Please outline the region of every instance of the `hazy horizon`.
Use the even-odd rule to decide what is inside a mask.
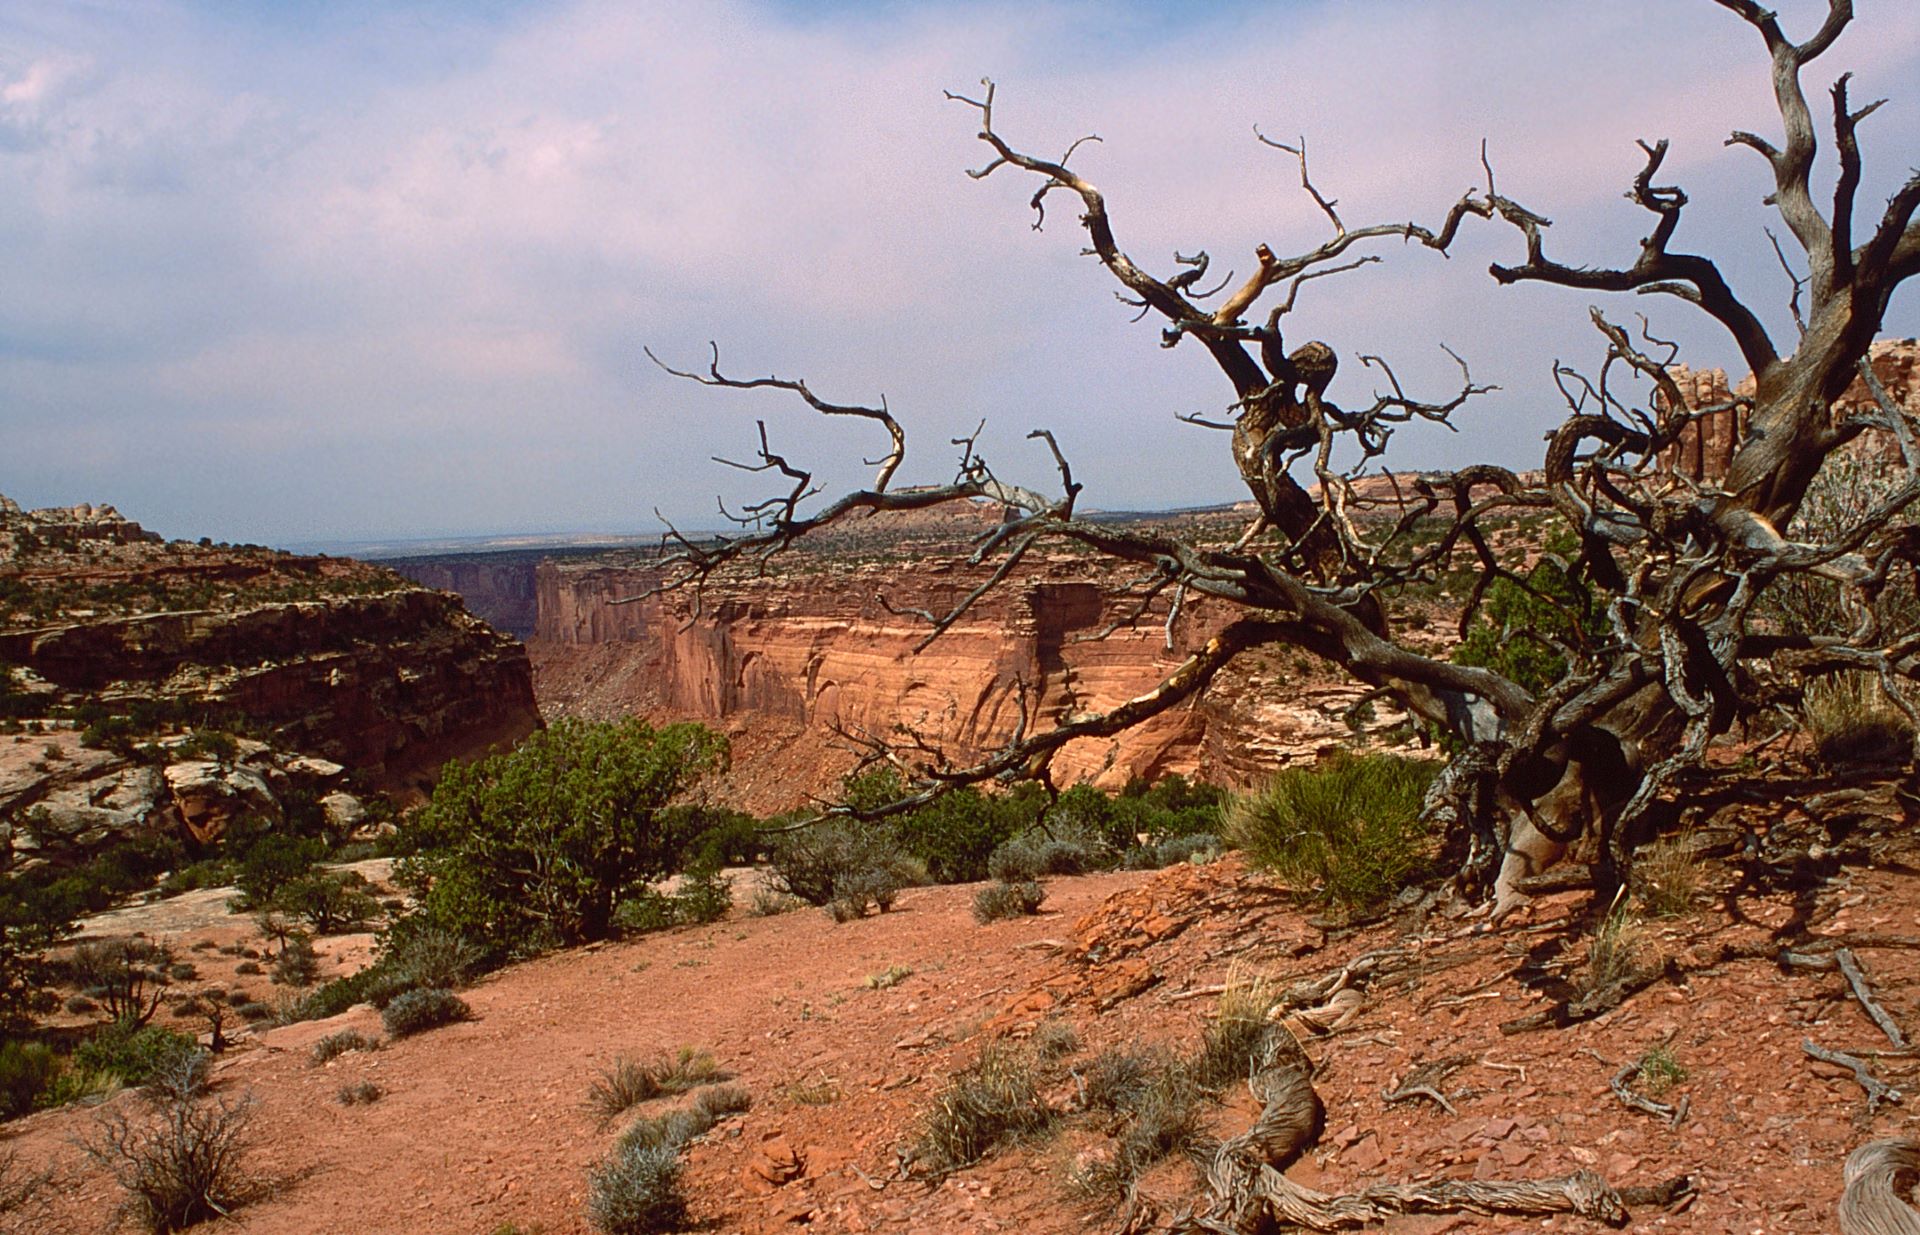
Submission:
[[[1788,285],[1765,241],[1767,170],[1754,152],[1722,145],[1730,128],[1779,131],[1758,35],[1708,0],[1571,5],[1522,0],[1368,0],[1181,6],[1079,3],[517,2],[0,2],[0,491],[27,507],[108,504],[166,536],[291,545],[656,532],[653,508],[693,529],[720,526],[718,507],[765,491],[710,456],[747,457],[762,418],[776,448],[817,473],[828,497],[869,480],[873,437],[775,394],[701,390],[654,369],[641,346],[682,367],[703,367],[711,338],[732,373],[802,377],[828,400],[889,403],[914,443],[902,484],[946,480],[955,436],[987,419],[981,447],[1009,479],[1054,484],[1051,461],[1025,435],[1052,428],[1095,507],[1142,511],[1242,500],[1223,436],[1176,423],[1174,412],[1224,415],[1231,393],[1197,346],[1161,349],[1155,322],[1132,323],[1057,195],[1045,231],[1030,229],[1033,180],[1004,171],[978,183],[977,114],[942,97],[999,81],[998,129],[1015,145],[1053,156],[1090,131],[1073,164],[1105,191],[1123,250],[1164,276],[1176,251],[1209,250],[1217,279],[1247,273],[1256,243],[1299,252],[1328,234],[1289,157],[1256,143],[1252,130],[1309,141],[1316,182],[1349,222],[1435,221],[1481,173],[1484,137],[1504,192],[1554,220],[1548,250],[1563,261],[1626,264],[1651,217],[1621,198],[1642,160],[1635,138],[1673,140],[1662,178],[1692,195],[1676,245],[1714,257],[1784,345]],[[1588,365],[1602,353],[1581,292],[1494,285],[1485,266],[1521,255],[1512,229],[1470,225],[1451,257],[1381,244],[1382,264],[1305,286],[1286,333],[1331,342],[1343,362],[1334,398],[1364,403],[1376,383],[1357,358],[1384,354],[1416,393],[1446,398],[1457,378],[1446,343],[1503,390],[1469,405],[1456,432],[1410,430],[1393,466],[1534,465],[1558,404],[1550,364]],[[1852,70],[1854,103],[1890,98],[1864,126],[1863,227],[1920,153],[1920,8],[1863,0],[1856,25],[1805,78],[1818,117],[1832,78]],[[1672,298],[1598,297],[1613,318],[1683,342],[1688,363],[1740,372],[1737,354],[1702,315]],[[1896,298],[1885,333],[1920,335],[1920,296]],[[1827,6],[1789,0],[1782,21],[1804,38]],[[1821,185],[1834,173],[1823,133]]]

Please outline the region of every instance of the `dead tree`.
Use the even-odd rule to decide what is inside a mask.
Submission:
[[[784,477],[788,489],[743,511],[739,535],[699,543],[672,532],[667,587],[697,587],[716,572],[751,567],[812,531],[852,514],[991,497],[1011,512],[973,554],[992,574],[947,614],[925,614],[934,638],[1041,544],[1069,542],[1145,569],[1156,597],[1215,597],[1241,613],[1152,690],[1107,711],[1019,729],[999,748],[963,764],[921,747],[887,753],[915,773],[915,793],[873,815],[908,809],[955,785],[1044,772],[1053,753],[1072,739],[1113,734],[1195,696],[1231,660],[1263,645],[1288,644],[1326,659],[1453,737],[1457,753],[1428,801],[1467,891],[1493,895],[1497,915],[1521,900],[1514,883],[1552,863],[1584,835],[1605,879],[1621,878],[1649,807],[1682,769],[1698,765],[1711,739],[1754,710],[1754,672],[1770,663],[1803,676],[1855,670],[1876,676],[1911,719],[1910,683],[1920,672],[1920,635],[1880,630],[1871,601],[1920,544],[1907,510],[1920,494],[1920,463],[1908,418],[1884,396],[1874,410],[1837,421],[1830,408],[1861,370],[1893,291],[1920,268],[1920,173],[1905,181],[1870,226],[1856,223],[1862,159],[1858,127],[1880,104],[1853,107],[1845,74],[1832,85],[1830,127],[1839,172],[1829,201],[1814,196],[1817,125],[1801,77],[1853,20],[1851,0],[1832,0],[1820,29],[1797,43],[1754,0],[1716,0],[1765,44],[1784,138],[1732,134],[1771,165],[1775,208],[1794,249],[1796,338],[1783,350],[1710,259],[1672,247],[1688,194],[1659,180],[1668,142],[1640,143],[1646,160],[1626,195],[1651,217],[1651,231],[1625,264],[1604,268],[1565,265],[1548,254],[1548,219],[1500,193],[1483,152],[1484,186],[1461,196],[1436,226],[1398,221],[1350,227],[1310,178],[1306,147],[1259,139],[1291,161],[1331,230],[1323,244],[1288,258],[1259,245],[1252,274],[1211,308],[1196,286],[1198,257],[1170,277],[1153,274],[1122,249],[1104,194],[1070,164],[1086,138],[1055,160],[1025,152],[1001,134],[993,84],[953,101],[976,114],[989,159],[970,176],[1031,176],[1036,229],[1059,200],[1073,203],[1091,255],[1120,283],[1122,300],[1162,319],[1162,345],[1205,348],[1232,392],[1222,416],[1188,418],[1231,431],[1232,456],[1260,514],[1237,544],[1223,549],[1075,517],[1078,483],[1049,433],[1037,429],[1059,475],[1056,495],[1002,482],[966,441],[953,481],[924,489],[891,487],[907,451],[904,430],[888,408],[828,404],[798,380],[728,377],[716,351],[706,371],[666,370],[710,386],[787,388],[820,413],[874,419],[889,437],[874,485],[805,513],[813,476],[772,449],[762,424],[756,470]],[[1525,248],[1522,261],[1490,268],[1498,283],[1535,281],[1595,292],[1653,294],[1685,301],[1727,330],[1757,380],[1725,481],[1701,484],[1656,462],[1698,417],[1726,409],[1691,408],[1668,371],[1678,349],[1591,311],[1605,351],[1594,376],[1555,372],[1568,407],[1533,477],[1488,464],[1417,477],[1389,501],[1363,495],[1353,481],[1380,462],[1399,424],[1449,420],[1478,392],[1463,361],[1459,390],[1439,402],[1409,396],[1383,360],[1361,356],[1385,387],[1366,408],[1341,408],[1328,395],[1338,354],[1320,340],[1287,347],[1281,327],[1305,283],[1378,259],[1370,250],[1390,241],[1443,252],[1480,221],[1513,229]],[[1604,628],[1566,640],[1567,677],[1537,693],[1503,674],[1415,651],[1395,636],[1391,597],[1467,556],[1479,573],[1461,630],[1495,579],[1526,587],[1519,562],[1491,547],[1487,522],[1527,511],[1561,524],[1578,543],[1566,569],[1591,596]],[[1789,536],[1795,513],[1825,460],[1870,426],[1896,441],[1905,481],[1852,525],[1816,544]],[[1795,576],[1831,579],[1853,599],[1851,631],[1793,631],[1755,620],[1756,603],[1775,581]],[[1436,542],[1410,533],[1436,518],[1444,529]]]

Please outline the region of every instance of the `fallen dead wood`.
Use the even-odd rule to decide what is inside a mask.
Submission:
[[[1806,1055],[1818,1061],[1850,1069],[1857,1083],[1866,1091],[1870,1113],[1877,1110],[1881,1104],[1898,1104],[1903,1096],[1901,1092],[1874,1077],[1863,1061],[1852,1055],[1823,1048],[1809,1039],[1803,1039],[1802,1048]]]
[[[1522,877],[1515,881],[1516,890],[1529,895],[1537,895],[1576,890],[1591,890],[1594,884],[1594,873],[1590,865],[1574,863],[1553,868],[1539,874]]]
[[[1920,1216],[1906,1198],[1920,1169],[1920,1144],[1902,1138],[1877,1140],[1857,1148],[1848,1156],[1844,1168],[1844,1190],[1836,1214],[1842,1235],[1920,1235]]]
[[[1841,972],[1845,977],[1856,999],[1874,1022],[1887,1036],[1895,1049],[1904,1049],[1908,1044],[1897,1024],[1887,1012],[1873,999],[1861,966],[1849,948],[1843,947],[1834,952],[1834,958]]]
[[[1437,1088],[1448,1076],[1475,1059],[1469,1055],[1460,1055],[1427,1062],[1417,1067],[1396,1084],[1382,1090],[1382,1098],[1389,1105],[1419,1097],[1425,1097],[1452,1115],[1459,1113]]]
[[[1909,1046],[1897,1023],[1873,997],[1863,967],[1849,947],[1842,946],[1829,953],[1817,953],[1798,950],[1782,950],[1777,957],[1782,968],[1823,970],[1838,969],[1848,984],[1850,992],[1875,1024],[1887,1036],[1894,1049],[1903,1050]]]
[[[1548,1028],[1562,1028],[1594,1018],[1618,1006],[1628,998],[1677,970],[1676,966],[1670,961],[1661,965],[1637,970],[1599,989],[1545,1009],[1502,1023],[1499,1027],[1503,1034],[1508,1035]]]
[[[1665,1120],[1671,1125],[1677,1125],[1684,1120],[1689,1104],[1684,1096],[1678,1105],[1660,1102],[1632,1089],[1629,1080],[1641,1070],[1641,1064],[1635,1060],[1621,1068],[1610,1078],[1609,1088],[1616,1099],[1629,1107]]]
[[[1375,1184],[1345,1195],[1323,1193],[1294,1182],[1282,1172],[1321,1134],[1326,1114],[1310,1080],[1310,1066],[1292,1038],[1276,1029],[1267,1036],[1249,1083],[1263,1110],[1249,1130],[1220,1144],[1205,1174],[1210,1195],[1204,1209],[1183,1212],[1164,1225],[1170,1232],[1251,1235],[1291,1226],[1316,1231],[1335,1231],[1377,1224],[1394,1215],[1463,1213],[1532,1216],[1571,1213],[1619,1226],[1628,1219],[1626,1196],[1597,1173],[1583,1169],[1565,1177],[1528,1181],[1431,1180]],[[1682,1179],[1630,1193],[1641,1203],[1668,1204],[1691,1191],[1691,1182]],[[1435,1061],[1408,1077],[1423,1087],[1469,1059]],[[1130,1231],[1142,1231],[1137,1210],[1128,1219]]]

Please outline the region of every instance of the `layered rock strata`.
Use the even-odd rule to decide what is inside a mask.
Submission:
[[[987,576],[966,564],[963,538],[948,544],[921,541],[908,552],[806,556],[784,564],[779,576],[658,594],[627,604],[659,583],[659,568],[641,561],[548,561],[538,569],[539,624],[530,645],[547,714],[617,715],[628,712],[701,719],[728,729],[745,755],[727,794],[750,809],[784,809],[827,789],[853,761],[856,738],[924,742],[965,763],[1003,743],[1024,723],[1029,732],[1079,713],[1104,710],[1153,688],[1230,618],[1224,606],[1189,602],[1167,636],[1165,609],[1131,622],[1139,601],[1085,557],[1058,555],[1033,561],[983,597],[924,649],[930,628],[924,614],[946,614]],[[1361,688],[1324,682],[1306,657],[1282,651],[1242,658],[1198,698],[1115,737],[1074,742],[1056,756],[1051,771],[1061,786],[1085,780],[1108,789],[1174,772],[1232,783],[1253,782],[1294,760],[1314,758],[1353,736],[1345,718]],[[1379,730],[1405,719],[1385,712],[1365,724]]]
[[[239,717],[278,747],[335,761],[371,788],[412,788],[451,757],[467,757],[522,737],[539,725],[525,649],[466,611],[456,595],[419,588],[389,571],[346,559],[298,556],[255,547],[164,542],[106,508],[27,512],[0,498],[0,666],[7,666],[7,691],[32,695],[39,711],[97,703],[112,711],[184,716],[196,709]]]

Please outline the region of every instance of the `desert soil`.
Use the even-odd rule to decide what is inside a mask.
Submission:
[[[1917,1131],[1904,1104],[1871,1113],[1845,1070],[1808,1063],[1801,1039],[1868,1054],[1888,1044],[1832,971],[1783,973],[1769,960],[1712,961],[1727,944],[1761,944],[1795,912],[1787,896],[1742,896],[1695,915],[1650,923],[1648,944],[1676,962],[1674,974],[1601,1017],[1566,1029],[1503,1035],[1500,1024],[1549,1005],[1515,970],[1584,954],[1583,899],[1574,893],[1540,900],[1521,923],[1489,935],[1464,918],[1328,932],[1287,894],[1228,858],[1202,867],[1055,879],[1042,915],[983,927],[971,919],[972,886],[913,889],[892,913],[838,926],[817,910],[733,920],[555,955],[494,974],[465,993],[477,1019],[314,1066],[312,1044],[346,1027],[380,1035],[374,1010],[264,1031],[235,1045],[216,1066],[216,1093],[258,1099],[250,1169],[271,1193],[204,1229],[268,1235],[583,1233],[588,1170],[616,1139],[582,1105],[589,1082],[612,1061],[690,1046],[711,1050],[753,1095],[753,1110],[718,1126],[689,1151],[688,1177],[698,1229],[709,1231],[1087,1232],[1116,1230],[1118,1220],[1074,1189],[1071,1173],[1106,1144],[1106,1130],[1082,1115],[1051,1140],[1007,1150],[938,1182],[900,1177],[898,1156],[942,1083],[990,1042],[1064,1020],[1083,1044],[1066,1069],[1111,1046],[1193,1048],[1216,1002],[1204,988],[1258,974],[1285,981],[1324,973],[1369,950],[1399,946],[1417,963],[1373,988],[1357,1021],[1307,1043],[1328,1110],[1327,1136],[1290,1174],[1325,1191],[1416,1177],[1542,1178],[1590,1166],[1621,1186],[1692,1176],[1699,1194],[1677,1211],[1636,1211],[1633,1231],[1829,1232],[1846,1152],[1872,1137]],[[1847,873],[1811,903],[1815,933],[1882,941],[1856,949],[1882,1002],[1903,1027],[1920,1026],[1920,870],[1896,866]],[[70,1107],[7,1124],[0,1149],[56,1174],[48,1206],[1,1229],[48,1234],[105,1230],[118,1200],[117,1186],[81,1152],[98,1113]],[[1665,1099],[1689,1106],[1678,1126],[1622,1106],[1607,1090],[1616,1067],[1663,1043],[1688,1075]],[[1453,1113],[1423,1099],[1388,1105],[1382,1093],[1423,1060],[1469,1057],[1442,1087]],[[1401,1220],[1405,1232],[1600,1229],[1583,1220],[1452,1217]],[[1168,1209],[1198,1192],[1191,1167],[1168,1162],[1145,1181]],[[1245,1092],[1229,1092],[1212,1120],[1219,1133],[1243,1127],[1255,1111]],[[244,919],[176,920],[172,941],[184,951],[211,925],[244,934]],[[1908,1054],[1876,1059],[1881,1077],[1905,1086],[1920,1070]],[[342,1106],[335,1094],[364,1079],[386,1092],[373,1105]],[[913,971],[896,985],[873,990],[865,979],[897,965]],[[1076,1086],[1063,1070],[1050,1096],[1068,1107]]]

